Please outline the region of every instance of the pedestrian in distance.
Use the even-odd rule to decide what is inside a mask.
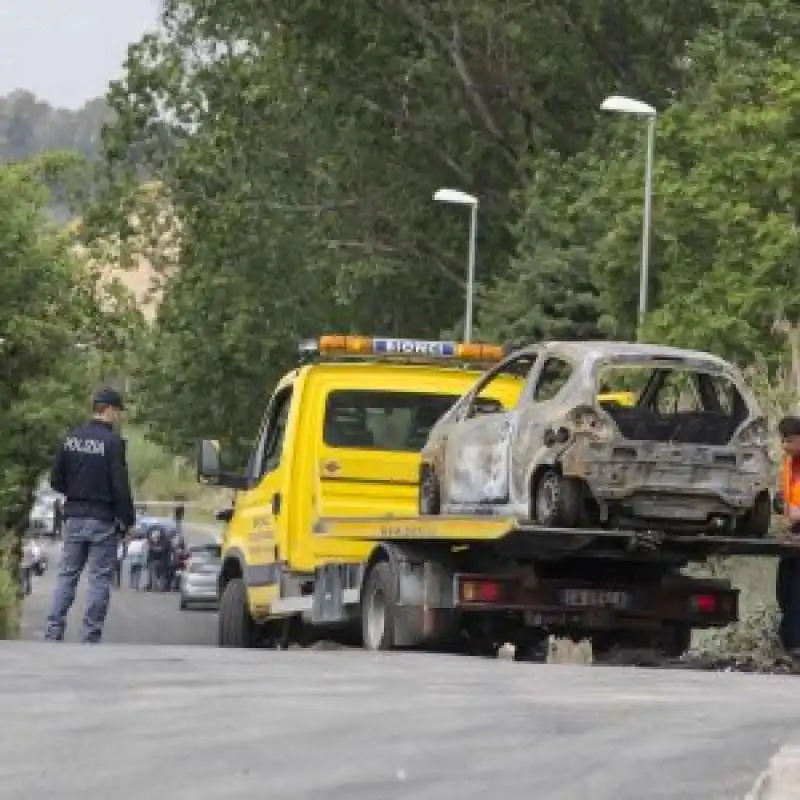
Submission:
[[[185,514],[185,506],[181,498],[177,498],[177,503],[174,509],[174,519],[176,530],[179,536],[182,532],[183,522]]]
[[[128,547],[127,556],[129,564],[129,572],[130,588],[138,592],[141,588],[141,578],[147,562],[147,541],[143,538],[134,538],[130,543]]]
[[[800,537],[800,414],[784,417],[779,424],[779,428],[784,454],[783,458],[778,507],[784,514],[792,535]],[[800,554],[783,555],[779,560],[776,584],[776,598],[781,614],[779,637],[784,648],[793,658],[800,659]]]
[[[88,565],[87,597],[82,627],[82,641],[97,644],[101,639],[110,601],[111,584],[114,576],[119,541],[134,524],[135,518],[125,452],[125,442],[117,431],[124,406],[121,395],[115,389],[106,387],[96,392],[93,397],[93,417],[85,424],[69,432],[60,445],[53,463],[50,482],[54,489],[65,496],[63,544],[56,583],[47,620],[45,639],[53,641],[62,641],[66,628],[66,617],[74,601],[77,586],[82,573]]]
[[[19,567],[20,577],[20,588],[23,595],[26,596],[31,595],[33,575],[37,560],[37,556],[34,544],[31,539],[26,539],[23,545]]]
[[[171,555],[170,541],[166,530],[161,526],[155,526],[149,531],[147,550],[148,590],[154,592],[161,592],[166,591]]]

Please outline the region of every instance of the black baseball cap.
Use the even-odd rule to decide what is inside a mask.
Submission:
[[[95,392],[92,399],[93,405],[104,405],[116,408],[122,410],[125,408],[121,394],[116,390],[111,387],[103,387]]]

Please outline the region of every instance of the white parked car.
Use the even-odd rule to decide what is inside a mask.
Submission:
[[[218,583],[221,566],[220,545],[191,546],[189,559],[180,581],[180,610],[186,610],[191,607],[203,606],[208,607],[215,607],[218,602]]]

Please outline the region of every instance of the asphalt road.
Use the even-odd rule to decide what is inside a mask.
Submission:
[[[288,799],[363,800],[484,800],[488,792],[508,800],[524,797],[549,800],[719,800],[744,797],[775,752],[789,742],[800,741],[800,684],[797,677],[530,664],[428,654],[370,654],[355,650],[240,651],[188,646],[215,643],[215,614],[178,611],[177,596],[119,591],[114,596],[102,646],[27,641],[0,643],[0,783],[3,796],[67,800],[112,796],[119,800],[137,800],[150,789],[176,800],[235,800],[268,794]],[[39,580],[25,608],[25,639],[40,639],[55,570]],[[68,638],[75,639],[81,598],[73,610]]]
[[[179,611],[177,593],[161,593],[137,592],[125,588],[114,590],[104,632],[104,641],[110,643],[163,644],[184,645],[213,645],[216,641],[216,614],[200,610]],[[43,638],[48,607],[55,582],[59,546],[47,542],[46,547],[50,560],[50,567],[44,576],[34,579],[33,592],[25,601],[22,625],[22,639],[39,640]],[[79,641],[81,619],[83,611],[85,576],[81,580],[76,600],[69,614],[66,641]],[[194,525],[186,528],[187,539],[191,545],[212,540],[214,528]]]
[[[429,654],[369,654],[359,651],[232,651],[209,648],[20,643],[0,643],[1,784],[4,797],[74,800],[99,797],[134,800],[151,790],[176,800],[269,797],[338,800],[485,800],[486,796],[564,800],[712,800],[744,797],[773,753],[800,728],[797,680],[788,677],[538,665]]]

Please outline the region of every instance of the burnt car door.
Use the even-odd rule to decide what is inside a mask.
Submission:
[[[510,356],[485,374],[461,402],[456,412],[456,418],[445,445],[444,472],[445,495],[448,502],[456,505],[499,504],[507,501],[509,494],[509,474],[511,444],[516,426],[516,408],[504,408],[498,401],[486,396],[494,380],[511,375],[518,377],[522,386],[536,360],[536,353],[526,351]]]
[[[511,449],[512,497],[521,499],[527,496],[527,484],[532,469],[544,462],[548,449],[544,441],[546,432],[558,427],[558,423],[570,409],[570,388],[576,367],[564,358],[553,354],[543,353],[534,368],[518,403],[518,423],[516,427]]]

